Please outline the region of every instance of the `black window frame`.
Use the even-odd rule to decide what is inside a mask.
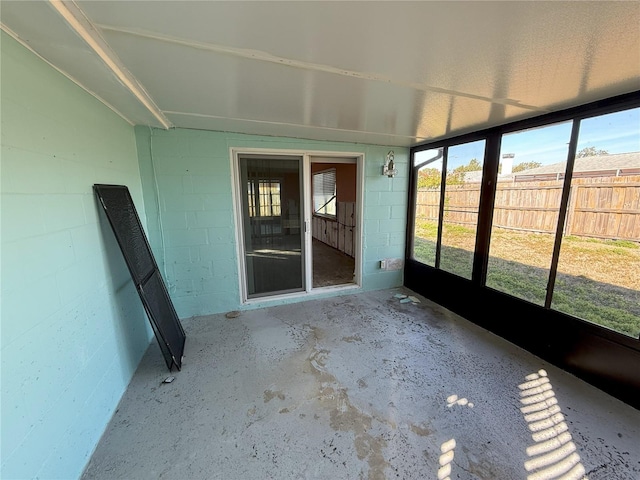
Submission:
[[[569,196],[569,191],[581,120],[640,107],[640,90],[630,93],[547,114],[473,132],[416,145],[410,149],[410,162],[405,261],[405,285],[470,320],[593,384],[626,402],[640,409],[640,340],[550,308]],[[548,286],[547,297],[544,306],[536,305],[485,286],[489,256],[489,247],[502,135],[559,123],[565,121],[573,121],[567,160],[567,172],[565,176]],[[418,167],[414,166],[415,153],[426,150],[442,149],[446,152],[452,146],[484,139],[486,141],[472,276],[470,281],[435,267],[421,263],[413,258]],[[544,330],[555,333],[551,339],[547,334],[535,330]],[[440,233],[435,251],[440,252]]]

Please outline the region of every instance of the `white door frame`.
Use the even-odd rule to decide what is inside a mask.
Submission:
[[[359,152],[318,151],[231,147],[230,151],[231,171],[231,181],[233,204],[239,287],[241,304],[252,304],[298,297],[308,296],[329,291],[336,291],[348,289],[360,289],[362,285],[363,228],[364,172],[364,153]],[[303,203],[302,207],[304,236],[305,290],[300,292],[252,298],[248,299],[244,242],[244,224],[243,219],[241,191],[239,183],[240,176],[238,156],[244,154],[253,154],[303,157]],[[355,284],[313,288],[312,273],[312,221],[311,175],[311,157],[320,158],[327,163],[351,163],[355,158],[356,164],[356,211],[355,244]]]

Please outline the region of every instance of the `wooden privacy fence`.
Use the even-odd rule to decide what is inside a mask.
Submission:
[[[322,216],[318,216],[314,215],[312,221],[312,233],[313,237],[339,250],[352,257],[355,257],[355,235],[354,235],[356,224],[355,207],[355,203],[351,202],[337,202],[337,218],[333,219]]]
[[[571,187],[564,234],[609,239],[619,239],[640,242],[640,176],[598,177],[573,179]],[[497,184],[493,217],[494,226],[509,229],[546,233],[555,233],[563,186],[563,181],[550,181],[512,183],[502,182]],[[480,183],[468,183],[461,185],[450,185],[445,190],[444,222],[475,227],[480,195]],[[437,221],[440,198],[440,189],[418,189],[416,207],[416,218]]]

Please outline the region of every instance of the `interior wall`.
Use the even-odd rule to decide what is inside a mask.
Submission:
[[[230,148],[257,148],[304,151],[332,151],[364,153],[364,211],[363,290],[370,290],[402,286],[403,271],[382,271],[378,265],[381,258],[404,258],[408,177],[408,149],[394,147],[398,175],[394,178],[383,177],[380,171],[390,147],[333,142],[328,142],[181,129],[162,130],[136,127],[140,166],[150,228],[158,217],[162,235],[152,235],[151,243],[155,256],[164,258],[168,286],[179,317],[183,318],[240,309],[241,305],[232,194]],[[252,308],[268,304],[291,302],[299,299],[252,303]]]
[[[102,219],[91,188],[94,183],[127,184],[144,220],[141,185],[133,127],[4,33],[1,38],[1,88],[2,152],[1,203],[2,232],[1,311],[1,478],[78,478],[90,456],[151,339],[152,332],[109,225]]]

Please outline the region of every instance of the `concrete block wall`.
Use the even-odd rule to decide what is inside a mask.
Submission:
[[[241,308],[232,190],[230,148],[257,148],[314,152],[329,151],[364,153],[364,211],[363,290],[390,288],[402,285],[402,271],[381,271],[379,261],[384,258],[404,258],[408,176],[408,149],[403,148],[261,136],[183,129],[161,130],[138,126],[135,130],[152,248],[161,267],[179,317],[183,318],[227,311]],[[382,176],[382,166],[389,150],[394,150],[397,175],[394,179]]]
[[[142,192],[133,127],[4,33],[1,39],[1,163],[1,328],[0,332],[1,384],[0,479],[48,478],[78,479],[151,339],[152,332],[109,225],[101,216],[91,188],[94,183],[127,184],[144,220]]]

